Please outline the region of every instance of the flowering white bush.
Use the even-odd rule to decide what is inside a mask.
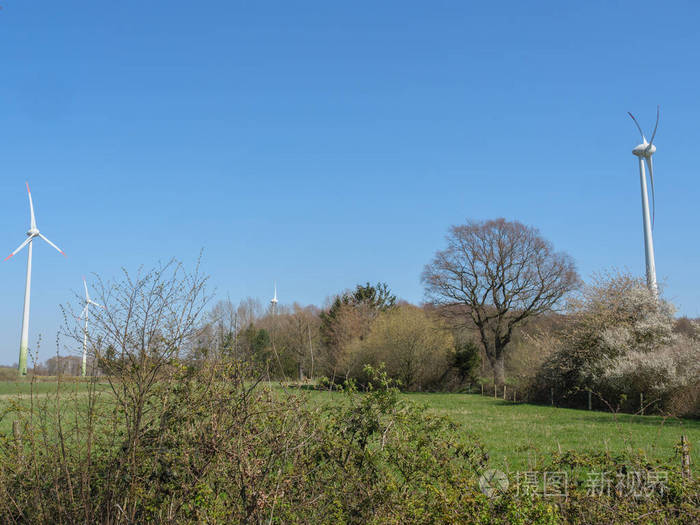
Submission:
[[[586,399],[579,394],[583,390],[593,390],[609,405],[624,406],[629,409],[639,408],[640,393],[658,409],[664,409],[670,400],[685,388],[697,392],[700,381],[700,338],[685,334],[674,333],[675,318],[673,305],[657,297],[638,279],[621,274],[602,277],[584,289],[579,297],[571,301],[568,327],[559,335],[559,347],[542,367],[535,388],[546,394],[554,386],[558,398],[572,405],[580,405]],[[697,397],[695,393],[679,404],[694,404]],[[691,321],[688,328],[691,333],[695,327]],[[684,413],[685,407],[680,407],[680,413]]]
[[[686,386],[697,380],[700,376],[700,345],[692,341],[679,337],[674,345],[662,347],[653,352],[632,351],[611,361],[610,366],[605,372],[603,378],[610,385],[617,385],[659,395],[676,388]]]

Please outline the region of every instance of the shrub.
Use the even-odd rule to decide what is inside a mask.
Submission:
[[[553,337],[549,334],[539,338],[540,344],[550,347],[554,344],[555,350],[543,364],[534,381],[531,394],[536,400],[549,401],[551,387],[558,403],[570,406],[584,406],[587,402],[586,390],[595,391],[596,403],[601,407],[634,411],[640,409],[640,393],[646,398],[647,409],[669,411],[671,398],[679,399],[680,392],[696,383],[699,371],[700,346],[697,341],[681,334],[674,333],[673,306],[655,297],[640,280],[626,275],[618,274],[599,278],[591,285],[586,287],[580,297],[571,302],[569,315],[563,329]],[[673,411],[679,415],[688,412],[674,404]]]
[[[355,378],[365,384],[369,378],[363,371],[366,364],[377,366],[383,363],[389,377],[400,382],[402,388],[413,390],[421,390],[434,387],[443,379],[453,364],[454,356],[454,341],[452,336],[439,321],[421,309],[410,305],[402,305],[382,313],[372,322],[368,336],[352,344],[344,355],[342,362],[348,377]]]
[[[480,349],[477,344],[470,340],[465,340],[457,343],[453,357],[453,361],[452,365],[456,371],[461,384],[467,382],[474,383],[478,381],[477,374],[478,368],[481,363]]]
[[[10,436],[0,436],[0,522],[94,522],[261,523],[391,522],[417,511],[423,521],[434,521],[450,511],[445,500],[456,497],[485,461],[484,449],[470,437],[457,435],[455,426],[446,419],[428,414],[425,409],[400,399],[386,374],[368,372],[377,386],[366,395],[347,388],[344,401],[321,408],[307,404],[302,396],[284,393],[244,380],[252,372],[231,361],[195,365],[173,364],[171,380],[155,385],[160,402],[149,404],[149,421],[137,436],[131,435],[130,413],[122,409],[109,392],[101,396],[93,387],[87,404],[81,395],[40,399],[27,410],[18,406],[6,416],[20,419],[25,434],[20,442]],[[64,418],[65,409],[76,413],[70,421]]]
[[[420,523],[529,524],[631,522],[698,523],[698,480],[684,480],[677,469],[651,464],[642,457],[585,456],[568,450],[538,463],[542,470],[568,472],[568,499],[554,499],[526,494],[514,479],[509,488],[489,498],[480,491],[478,479],[488,465],[488,453],[474,437],[459,431],[451,421],[401,397],[384,371],[368,369],[369,391],[364,394],[349,386],[331,404],[308,403],[305,396],[270,388],[267,384],[246,380],[254,371],[234,362],[205,362],[198,364],[172,363],[173,380],[155,385],[162,402],[150,404],[151,418],[135,442],[129,441],[126,413],[118,408],[109,390],[100,394],[94,382],[86,400],[82,394],[35,397],[31,405],[10,407],[6,416],[21,421],[22,439],[0,435],[0,523],[349,523],[392,524]],[[662,468],[668,475],[668,492],[640,501],[613,493],[591,498],[580,475],[583,468],[619,473]]]
[[[700,522],[700,479],[684,479],[680,470],[667,465],[651,462],[643,456],[632,453],[615,455],[605,452],[585,454],[570,450],[556,453],[542,465],[542,470],[551,472],[562,471],[568,473],[568,497],[557,504],[562,523],[670,523],[691,524]],[[661,480],[657,485],[655,480]]]

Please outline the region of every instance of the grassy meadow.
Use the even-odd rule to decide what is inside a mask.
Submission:
[[[417,403],[427,405],[431,412],[449,417],[465,432],[476,436],[485,446],[493,466],[512,471],[536,469],[543,459],[558,451],[572,450],[583,453],[609,452],[615,454],[631,451],[641,452],[651,459],[667,462],[674,461],[675,447],[683,433],[690,439],[695,462],[700,461],[700,420],[665,418],[658,416],[640,416],[568,409],[527,404],[517,404],[476,394],[434,393],[408,393],[402,395]],[[317,402],[335,402],[342,394],[329,392],[311,392],[311,399]]]
[[[700,421],[696,420],[608,413],[525,404],[517,404],[476,394],[436,393],[404,393],[405,397],[419,404],[426,405],[432,413],[446,416],[453,420],[464,433],[473,435],[486,447],[492,465],[508,471],[536,470],[541,462],[555,452],[571,450],[580,453],[608,452],[612,454],[627,452],[641,452],[649,458],[663,462],[675,461],[675,447],[684,433],[692,445],[693,463],[700,462]],[[12,422],[6,413],[12,404],[29,404],[29,395],[32,390],[40,400],[49,401],[55,397],[59,383],[55,381],[1,381],[0,389],[0,433],[11,432]],[[64,379],[60,384],[65,413],[69,416],[86,395],[89,384],[75,379]],[[340,403],[343,394],[323,391],[305,391],[311,403]],[[96,389],[103,391],[110,389],[107,383],[98,383]]]

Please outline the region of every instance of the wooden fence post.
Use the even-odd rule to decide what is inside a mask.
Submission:
[[[16,420],[15,419],[12,423],[12,428],[13,436],[17,444],[19,444],[21,440],[21,433],[20,422]]]
[[[687,479],[691,479],[690,462],[690,445],[686,436],[682,435],[681,437],[680,446],[681,463],[682,477]]]
[[[551,406],[554,406],[554,389],[552,386],[550,389],[550,400]]]
[[[590,389],[588,391],[588,409],[589,411],[592,410],[592,393]]]
[[[640,411],[641,415],[644,415],[644,398],[643,393],[640,392]]]
[[[12,431],[14,439],[19,455],[20,460],[23,460],[23,455],[21,439],[22,439],[22,429],[20,425],[20,421],[13,420],[12,425]]]

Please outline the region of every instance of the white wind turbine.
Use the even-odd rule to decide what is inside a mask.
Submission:
[[[58,251],[65,256],[65,253],[47,238],[37,229],[35,219],[32,199],[28,184],[26,182],[30,207],[30,228],[26,233],[27,239],[4,260],[8,260],[20,251],[26,246],[28,246],[27,270],[25,291],[20,348],[19,363],[18,368],[20,375],[26,375],[27,371],[28,337],[28,329],[30,302],[31,272],[32,264],[32,246],[34,238],[41,238]]]
[[[656,295],[658,291],[656,276],[652,231],[655,217],[655,197],[653,171],[652,155],[656,152],[656,147],[653,143],[657,129],[659,120],[659,109],[657,105],[657,114],[656,123],[651,138],[648,142],[636,118],[630,113],[628,113],[633,120],[639,131],[642,137],[642,143],[635,147],[632,152],[639,160],[642,206],[643,223],[645,247],[646,275],[647,283],[648,288]],[[649,207],[645,169],[645,162],[648,167],[651,185],[652,197],[652,214],[650,219]]]
[[[274,284],[274,295],[272,299],[270,300],[272,313],[274,315],[276,312],[277,302],[278,304],[276,285],[276,281]]]
[[[83,276],[83,282],[85,290],[85,305],[78,319],[84,319],[84,332],[82,352],[82,362],[81,373],[82,377],[86,377],[87,340],[88,330],[89,307],[92,305],[101,308],[105,307],[90,299],[88,289],[85,278]]]

